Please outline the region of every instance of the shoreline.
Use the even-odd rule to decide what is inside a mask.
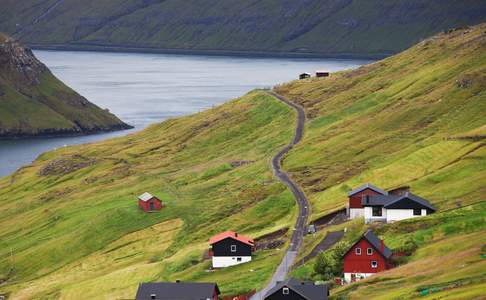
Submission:
[[[11,141],[27,139],[58,138],[73,137],[77,137],[93,135],[108,133],[112,132],[130,130],[136,128],[132,125],[124,124],[126,125],[114,126],[110,128],[102,129],[98,129],[82,131],[70,130],[63,130],[48,132],[41,132],[37,134],[28,134],[16,133],[5,135],[7,134],[0,134],[0,141]]]
[[[394,54],[393,53],[367,54],[343,53],[327,53],[305,52],[285,52],[263,51],[218,50],[188,49],[180,49],[141,47],[137,47],[117,45],[75,44],[32,44],[26,43],[29,47],[35,50],[71,51],[100,52],[123,53],[140,53],[163,54],[188,55],[223,56],[257,58],[290,58],[341,59],[352,59],[375,60],[382,59]]]

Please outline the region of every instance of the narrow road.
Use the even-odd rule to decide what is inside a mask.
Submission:
[[[284,281],[297,255],[298,250],[302,244],[308,216],[309,212],[309,208],[308,201],[303,191],[299,188],[297,184],[292,181],[287,173],[281,170],[281,163],[283,156],[291,150],[293,146],[297,144],[301,141],[303,134],[305,122],[305,114],[304,110],[301,106],[290,101],[284,97],[272,91],[268,91],[269,94],[297,111],[297,124],[294,136],[291,142],[281,150],[272,158],[271,163],[274,174],[280,181],[289,187],[293,194],[299,207],[299,212],[293,233],[291,237],[290,244],[282,261],[276,270],[267,286],[250,298],[250,300],[262,300],[267,291],[274,287],[277,281]]]

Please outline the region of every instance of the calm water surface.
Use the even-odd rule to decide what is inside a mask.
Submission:
[[[248,58],[151,54],[79,52],[57,51],[35,51],[35,55],[48,66],[55,75],[92,102],[103,108],[107,108],[127,123],[136,127],[132,130],[78,137],[42,138],[20,140],[0,141],[0,177],[11,173],[20,167],[30,163],[40,154],[46,151],[65,146],[92,142],[126,134],[143,128],[152,123],[159,122],[171,117],[185,115],[207,109],[244,94],[252,89],[268,87],[294,79],[302,72],[312,72],[318,69],[333,71],[354,68],[370,62],[362,60],[259,58]]]

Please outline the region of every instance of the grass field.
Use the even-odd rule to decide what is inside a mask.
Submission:
[[[210,235],[225,230],[235,230],[254,238],[292,225],[295,219],[296,207],[291,193],[272,176],[269,159],[292,138],[295,121],[294,111],[262,91],[254,92],[205,112],[156,124],[138,133],[94,144],[62,148],[42,155],[33,163],[0,180],[0,281],[0,291],[9,293],[12,299],[105,299],[133,297],[139,282],[165,280],[216,281],[226,296],[264,286],[283,254],[283,249],[259,251],[251,263],[216,271],[208,271],[209,261],[201,260]],[[484,240],[486,176],[485,122],[486,118],[485,69],[485,24],[471,29],[434,37],[401,54],[356,70],[332,74],[331,78],[303,80],[278,87],[276,91],[303,104],[309,117],[303,141],[288,154],[282,165],[303,187],[311,203],[312,219],[345,206],[347,190],[368,181],[387,189],[407,185],[440,209],[438,213],[428,217],[377,228],[391,248],[398,248],[412,237],[419,247],[407,264],[366,281],[332,291],[336,297],[358,299],[373,296],[382,299],[416,297],[418,287],[463,283],[441,297],[453,299],[475,295],[484,287],[484,260],[479,259],[480,247]],[[137,207],[136,196],[147,191],[159,196],[167,206],[159,213],[144,214]],[[345,239],[354,240],[367,228],[358,220],[328,230],[347,228]],[[306,237],[303,256],[324,234]],[[303,278],[311,275],[313,261],[293,273]],[[455,209],[459,201],[463,208]],[[445,254],[447,263],[441,263]]]

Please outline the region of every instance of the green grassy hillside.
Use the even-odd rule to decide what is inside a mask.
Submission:
[[[302,143],[291,151],[283,165],[304,188],[312,204],[313,219],[328,212],[344,207],[348,190],[365,182],[371,182],[386,189],[409,186],[413,192],[431,201],[440,211],[430,217],[401,222],[376,229],[392,249],[401,250],[411,241],[420,247],[413,255],[405,259],[406,264],[368,280],[332,291],[337,299],[416,299],[420,291],[430,288],[438,289],[429,299],[480,299],[486,286],[486,261],[480,257],[485,238],[486,210],[486,150],[485,146],[486,94],[486,25],[482,24],[469,30],[461,30],[435,36],[400,54],[356,70],[332,74],[331,78],[297,81],[278,87],[276,91],[304,105],[309,119],[306,135]],[[344,239],[355,241],[366,229],[362,222],[343,223],[328,230],[348,229]],[[314,278],[313,261],[294,271],[294,275],[304,278]],[[307,237],[302,257],[326,234],[322,233]]]
[[[252,52],[317,53],[323,55],[381,55],[398,52],[430,35],[449,28],[475,24],[486,21],[486,6],[483,0],[470,0],[465,4],[458,0],[410,1],[378,1],[321,0],[299,1],[267,0],[259,1],[220,0],[216,1],[202,0],[181,0],[79,1],[71,0],[25,1],[7,0],[2,2],[0,14],[0,29],[14,35],[27,43],[37,45],[60,45],[72,47],[89,48],[100,46],[127,48],[203,50],[218,50]]]
[[[101,143],[79,147],[69,147],[42,155],[35,163],[0,181],[0,274],[5,282],[0,289],[13,292],[13,298],[49,298],[78,299],[81,294],[86,299],[101,299],[133,296],[140,281],[163,280],[217,280],[225,294],[261,286],[270,274],[280,255],[278,250],[259,252],[252,264],[217,272],[206,272],[210,261],[201,261],[209,236],[223,230],[237,230],[254,237],[287,226],[293,222],[294,201],[290,192],[272,176],[268,160],[274,152],[291,138],[293,113],[287,106],[260,92],[254,92],[242,98],[206,112],[152,126],[139,133]],[[167,206],[159,213],[145,214],[137,208],[137,196],[146,191],[153,193],[163,200]],[[11,262],[11,248],[14,254],[13,270]]]
[[[296,206],[290,192],[272,176],[269,159],[292,138],[295,116],[292,110],[263,91],[256,91],[208,111],[154,125],[139,133],[90,145],[68,147],[43,154],[33,164],[0,181],[0,288],[14,299],[99,299],[132,297],[140,281],[174,280],[217,281],[225,296],[262,287],[284,254],[281,249],[258,251],[252,263],[215,271],[208,271],[210,263],[202,258],[209,236],[220,231],[231,229],[255,237],[292,225],[295,220]],[[417,297],[417,289],[458,284],[445,298],[460,299],[478,296],[484,287],[485,260],[479,257],[484,238],[486,171],[484,139],[486,124],[485,65],[486,29],[484,25],[436,36],[398,55],[356,70],[332,74],[331,78],[302,80],[278,87],[276,91],[303,104],[309,117],[303,141],[288,154],[282,166],[304,187],[311,203],[312,219],[345,206],[347,190],[367,180],[388,189],[409,184],[414,192],[430,200],[440,210],[435,215],[376,228],[392,248],[399,249],[412,239],[419,247],[404,265],[366,281],[331,291],[336,297],[362,299],[374,293],[383,299]],[[143,214],[137,207],[136,196],[146,191],[152,192],[167,203],[160,213]],[[345,239],[352,240],[365,230],[364,224],[356,221],[339,225],[348,228]],[[312,277],[312,261],[295,272],[302,277]],[[325,232],[306,237],[305,245],[316,244]],[[301,256],[312,249],[306,246]],[[438,264],[446,254],[446,263]],[[463,208],[456,209],[458,200]]]
[[[38,61],[30,50],[4,34],[0,34],[0,137],[15,137],[62,134],[77,134],[130,128],[112,114],[94,105],[58,80],[48,69],[45,65]]]

